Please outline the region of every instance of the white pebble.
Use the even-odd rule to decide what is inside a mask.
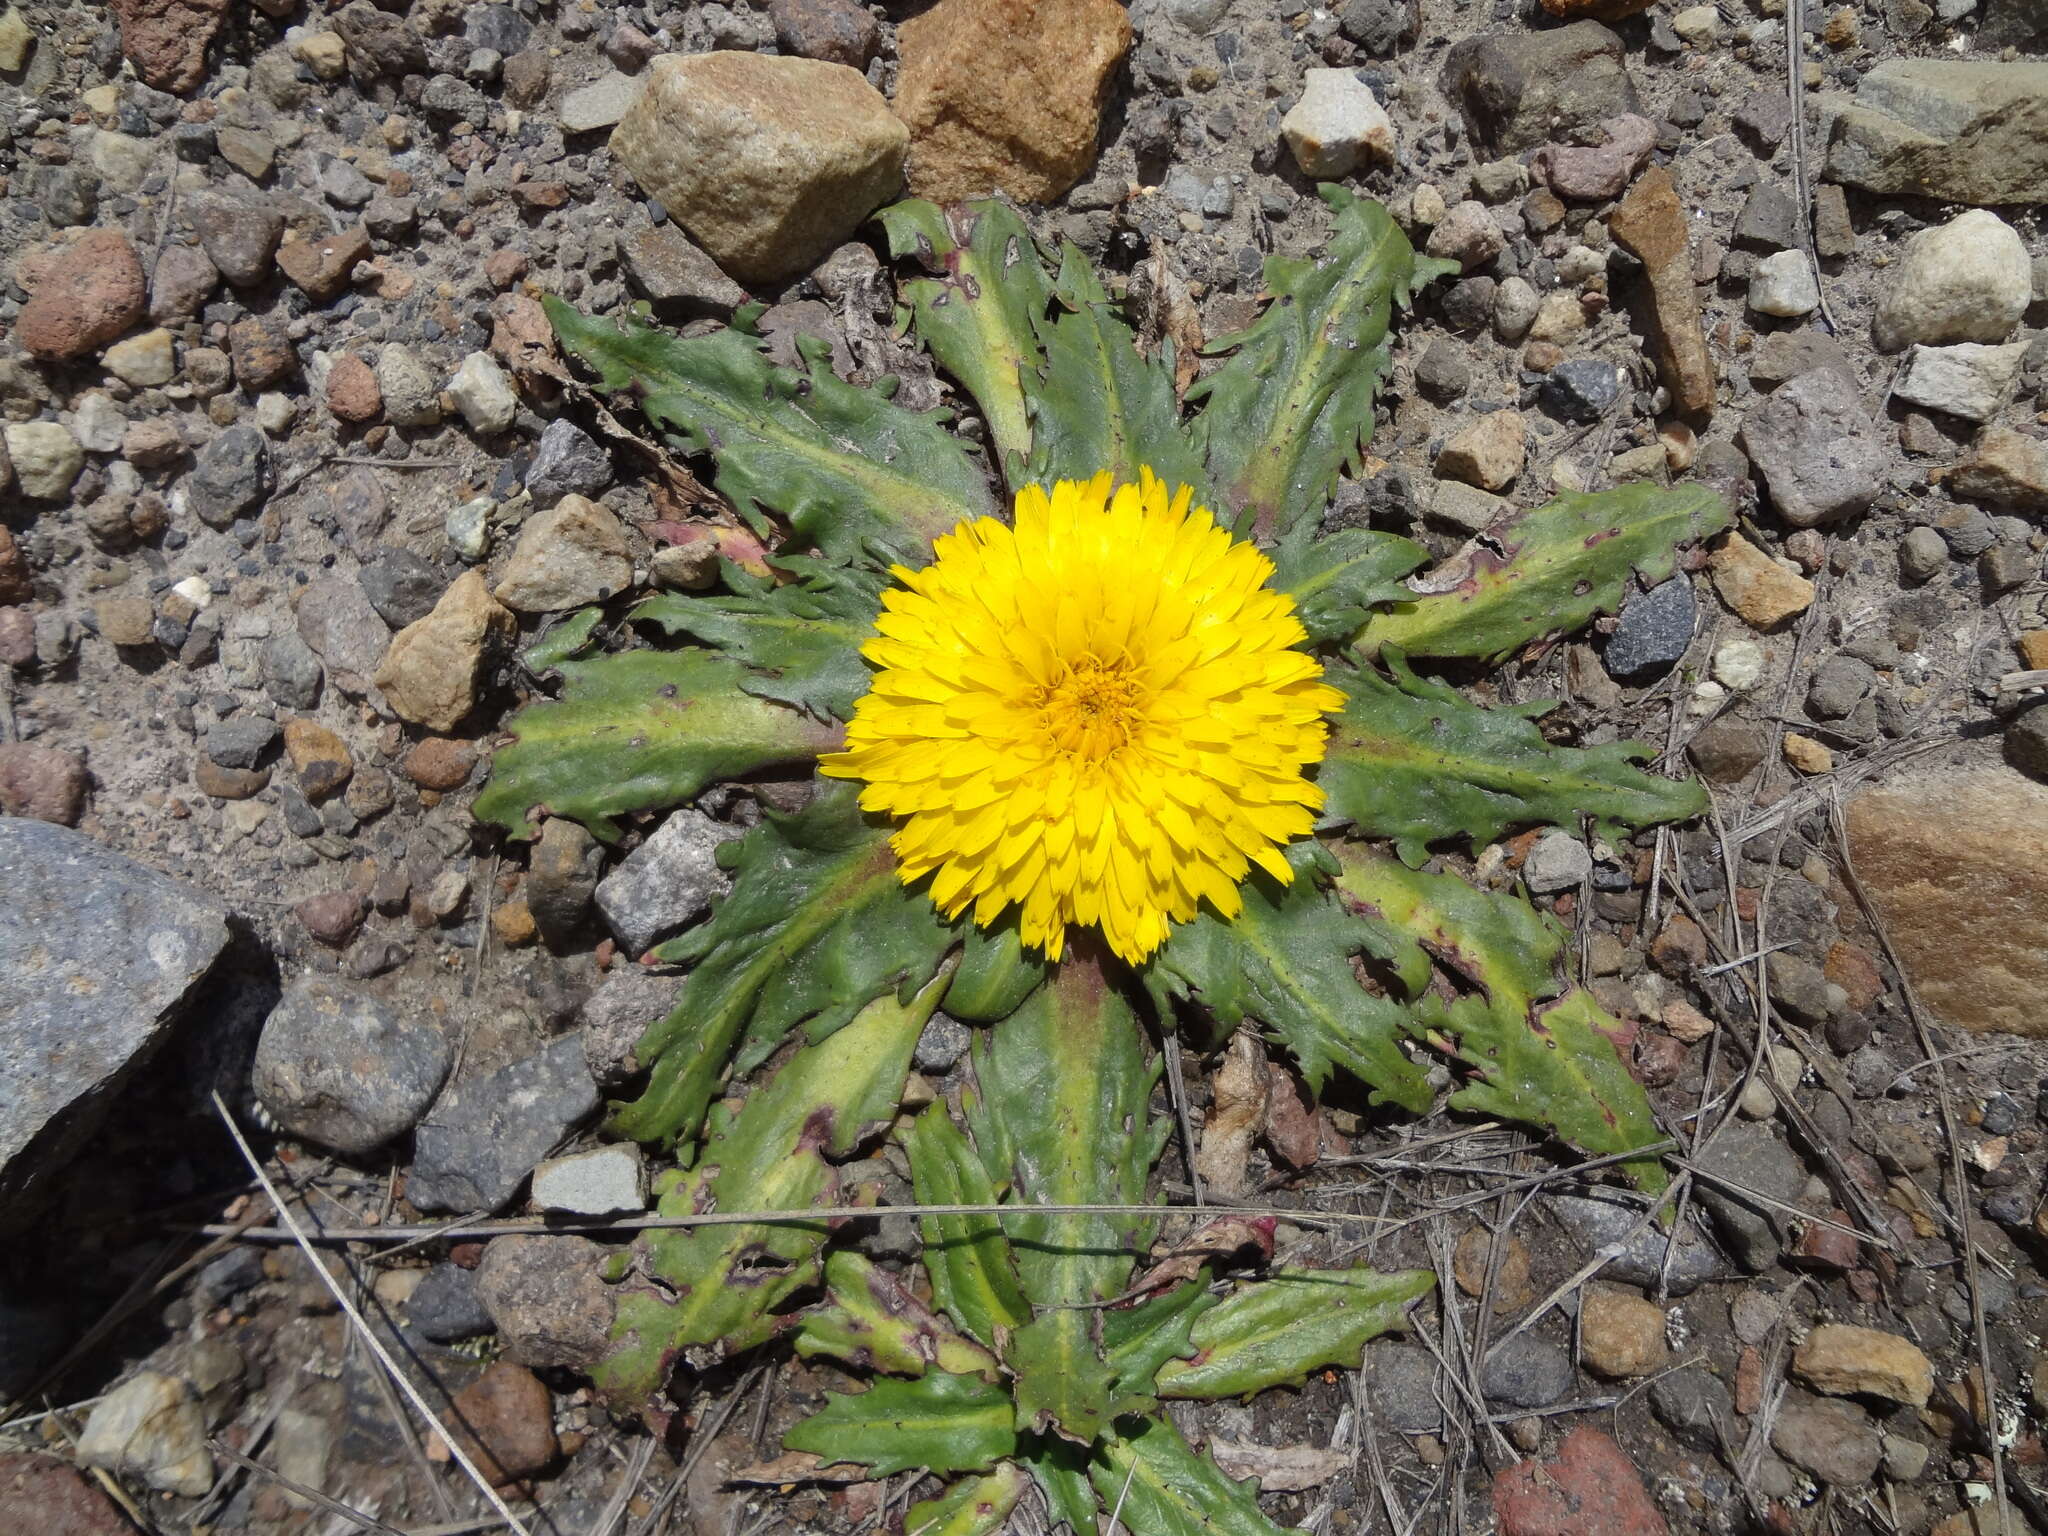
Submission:
[[[1750,308],[1759,314],[1784,318],[1796,318],[1812,313],[1820,303],[1819,290],[1806,255],[1800,251],[1780,251],[1759,260],[1752,271],[1748,299]]]
[[[1722,643],[1715,652],[1711,668],[1713,678],[1734,691],[1745,691],[1756,686],[1762,677],[1766,662],[1766,654],[1761,644],[1751,638],[1735,638]]]

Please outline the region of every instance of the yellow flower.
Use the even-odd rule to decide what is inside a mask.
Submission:
[[[931,898],[949,918],[969,907],[984,927],[1015,905],[1024,942],[1059,959],[1068,925],[1099,925],[1115,953],[1139,963],[1205,900],[1227,918],[1241,910],[1238,888],[1254,863],[1284,883],[1292,874],[1280,847],[1311,830],[1323,793],[1302,774],[1325,753],[1324,714],[1343,703],[1310,654],[1291,599],[1266,585],[1274,564],[1148,471],[1110,496],[1111,475],[1021,491],[1012,527],[984,517],[936,540],[933,562],[917,572],[899,566],[864,655],[880,669],[847,730],[847,748],[820,760],[825,774],[863,780],[862,809],[903,819],[892,840],[905,884],[932,875]]]

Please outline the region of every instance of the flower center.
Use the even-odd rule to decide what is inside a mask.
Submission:
[[[1106,660],[1090,652],[1074,660],[1060,662],[1057,678],[1032,690],[1031,706],[1039,710],[1048,736],[1057,750],[1097,763],[1114,755],[1126,745],[1140,720],[1142,697],[1127,655]]]

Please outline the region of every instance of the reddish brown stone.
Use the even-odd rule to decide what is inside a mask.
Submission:
[[[240,769],[220,765],[202,753],[194,764],[194,783],[202,792],[214,798],[226,800],[241,800],[251,798],[268,786],[271,776],[270,768]]]
[[[127,237],[118,230],[100,229],[86,233],[48,261],[19,317],[16,334],[24,348],[37,357],[52,360],[73,359],[95,351],[143,320],[146,314],[146,287],[140,262]]]
[[[1638,1032],[1633,1043],[1632,1056],[1632,1072],[1640,1082],[1649,1087],[1663,1087],[1676,1080],[1687,1059],[1687,1046],[1672,1035],[1656,1030],[1643,1029]]]
[[[1560,1444],[1556,1460],[1549,1462],[1524,1461],[1501,1472],[1494,1481],[1494,1511],[1501,1536],[1665,1536],[1667,1525],[1643,1485],[1635,1466],[1611,1437],[1589,1425],[1575,1430]]]
[[[527,1367],[501,1360],[453,1398],[450,1420],[453,1433],[465,1452],[495,1485],[502,1486],[540,1472],[560,1453],[552,1422],[552,1398],[546,1386]]]
[[[529,261],[525,252],[509,247],[503,247],[493,252],[485,261],[484,268],[485,276],[495,289],[510,289],[525,277],[529,269]]]
[[[32,594],[32,585],[25,555],[9,529],[0,524],[0,603],[13,604],[27,601]]]
[[[329,371],[326,388],[326,401],[329,411],[339,420],[353,424],[374,422],[382,412],[381,391],[373,367],[353,353],[343,353],[335,359]]]
[[[249,317],[234,323],[229,329],[229,350],[236,382],[245,389],[256,391],[267,389],[289,378],[297,371],[298,359],[283,326],[267,317]]]
[[[476,760],[476,749],[468,742],[435,736],[421,741],[406,754],[401,766],[406,776],[420,788],[444,792],[458,788],[468,779]]]
[[[346,947],[360,929],[366,916],[365,904],[360,893],[345,890],[325,892],[305,899],[296,904],[294,910],[302,925],[316,941],[337,949]]]
[[[360,225],[309,240],[295,235],[288,236],[276,253],[276,264],[286,277],[317,302],[326,302],[337,296],[347,284],[356,263],[370,259],[373,250],[366,229]]]
[[[20,606],[0,607],[0,664],[26,668],[35,658],[34,615],[28,608]]]
[[[1825,958],[1824,972],[1828,980],[1842,987],[1847,996],[1849,1010],[1859,1013],[1871,1007],[1885,992],[1884,980],[1875,958],[1868,950],[1844,939],[1832,946]]]
[[[1745,1346],[1739,1356],[1734,1380],[1733,1401],[1736,1411],[1744,1416],[1753,1415],[1761,1405],[1763,1392],[1763,1362],[1759,1350],[1753,1346]]]
[[[1610,230],[1617,242],[1643,262],[1650,287],[1650,305],[1660,373],[1680,413],[1697,418],[1711,413],[1715,402],[1716,374],[1706,343],[1689,250],[1690,221],[1669,171],[1657,165],[1642,174],[1611,214]]]
[[[864,70],[880,45],[880,26],[866,9],[850,0],[769,0],[769,16],[775,28],[778,44],[784,52]]]
[[[1691,919],[1681,914],[1673,914],[1650,946],[1650,956],[1659,969],[1675,976],[1683,976],[1706,963],[1708,956],[1708,942],[1705,934]]]
[[[119,22],[122,52],[147,84],[157,89],[182,94],[196,88],[205,77],[206,52],[227,10],[228,0],[112,0],[112,8]]]
[[[1838,1271],[1852,1269],[1859,1260],[1860,1243],[1852,1230],[1852,1219],[1844,1210],[1836,1209],[1828,1212],[1828,1225],[1814,1220],[1807,1223],[1795,1247],[1787,1257],[1789,1263],[1809,1268]]]
[[[9,815],[27,817],[66,826],[75,826],[84,808],[88,779],[84,763],[75,754],[35,743],[0,743],[0,809]]]
[[[0,1454],[0,1530],[46,1536],[133,1536],[133,1528],[115,1504],[67,1464],[55,1458],[31,1453]]]

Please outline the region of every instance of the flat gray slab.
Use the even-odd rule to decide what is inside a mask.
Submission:
[[[42,821],[0,817],[0,890],[5,892],[5,917],[0,919],[0,1234],[31,1221],[40,1188],[95,1130],[122,1083],[161,1046],[182,1002],[229,942],[225,910],[213,897],[114,852],[81,833]]]

